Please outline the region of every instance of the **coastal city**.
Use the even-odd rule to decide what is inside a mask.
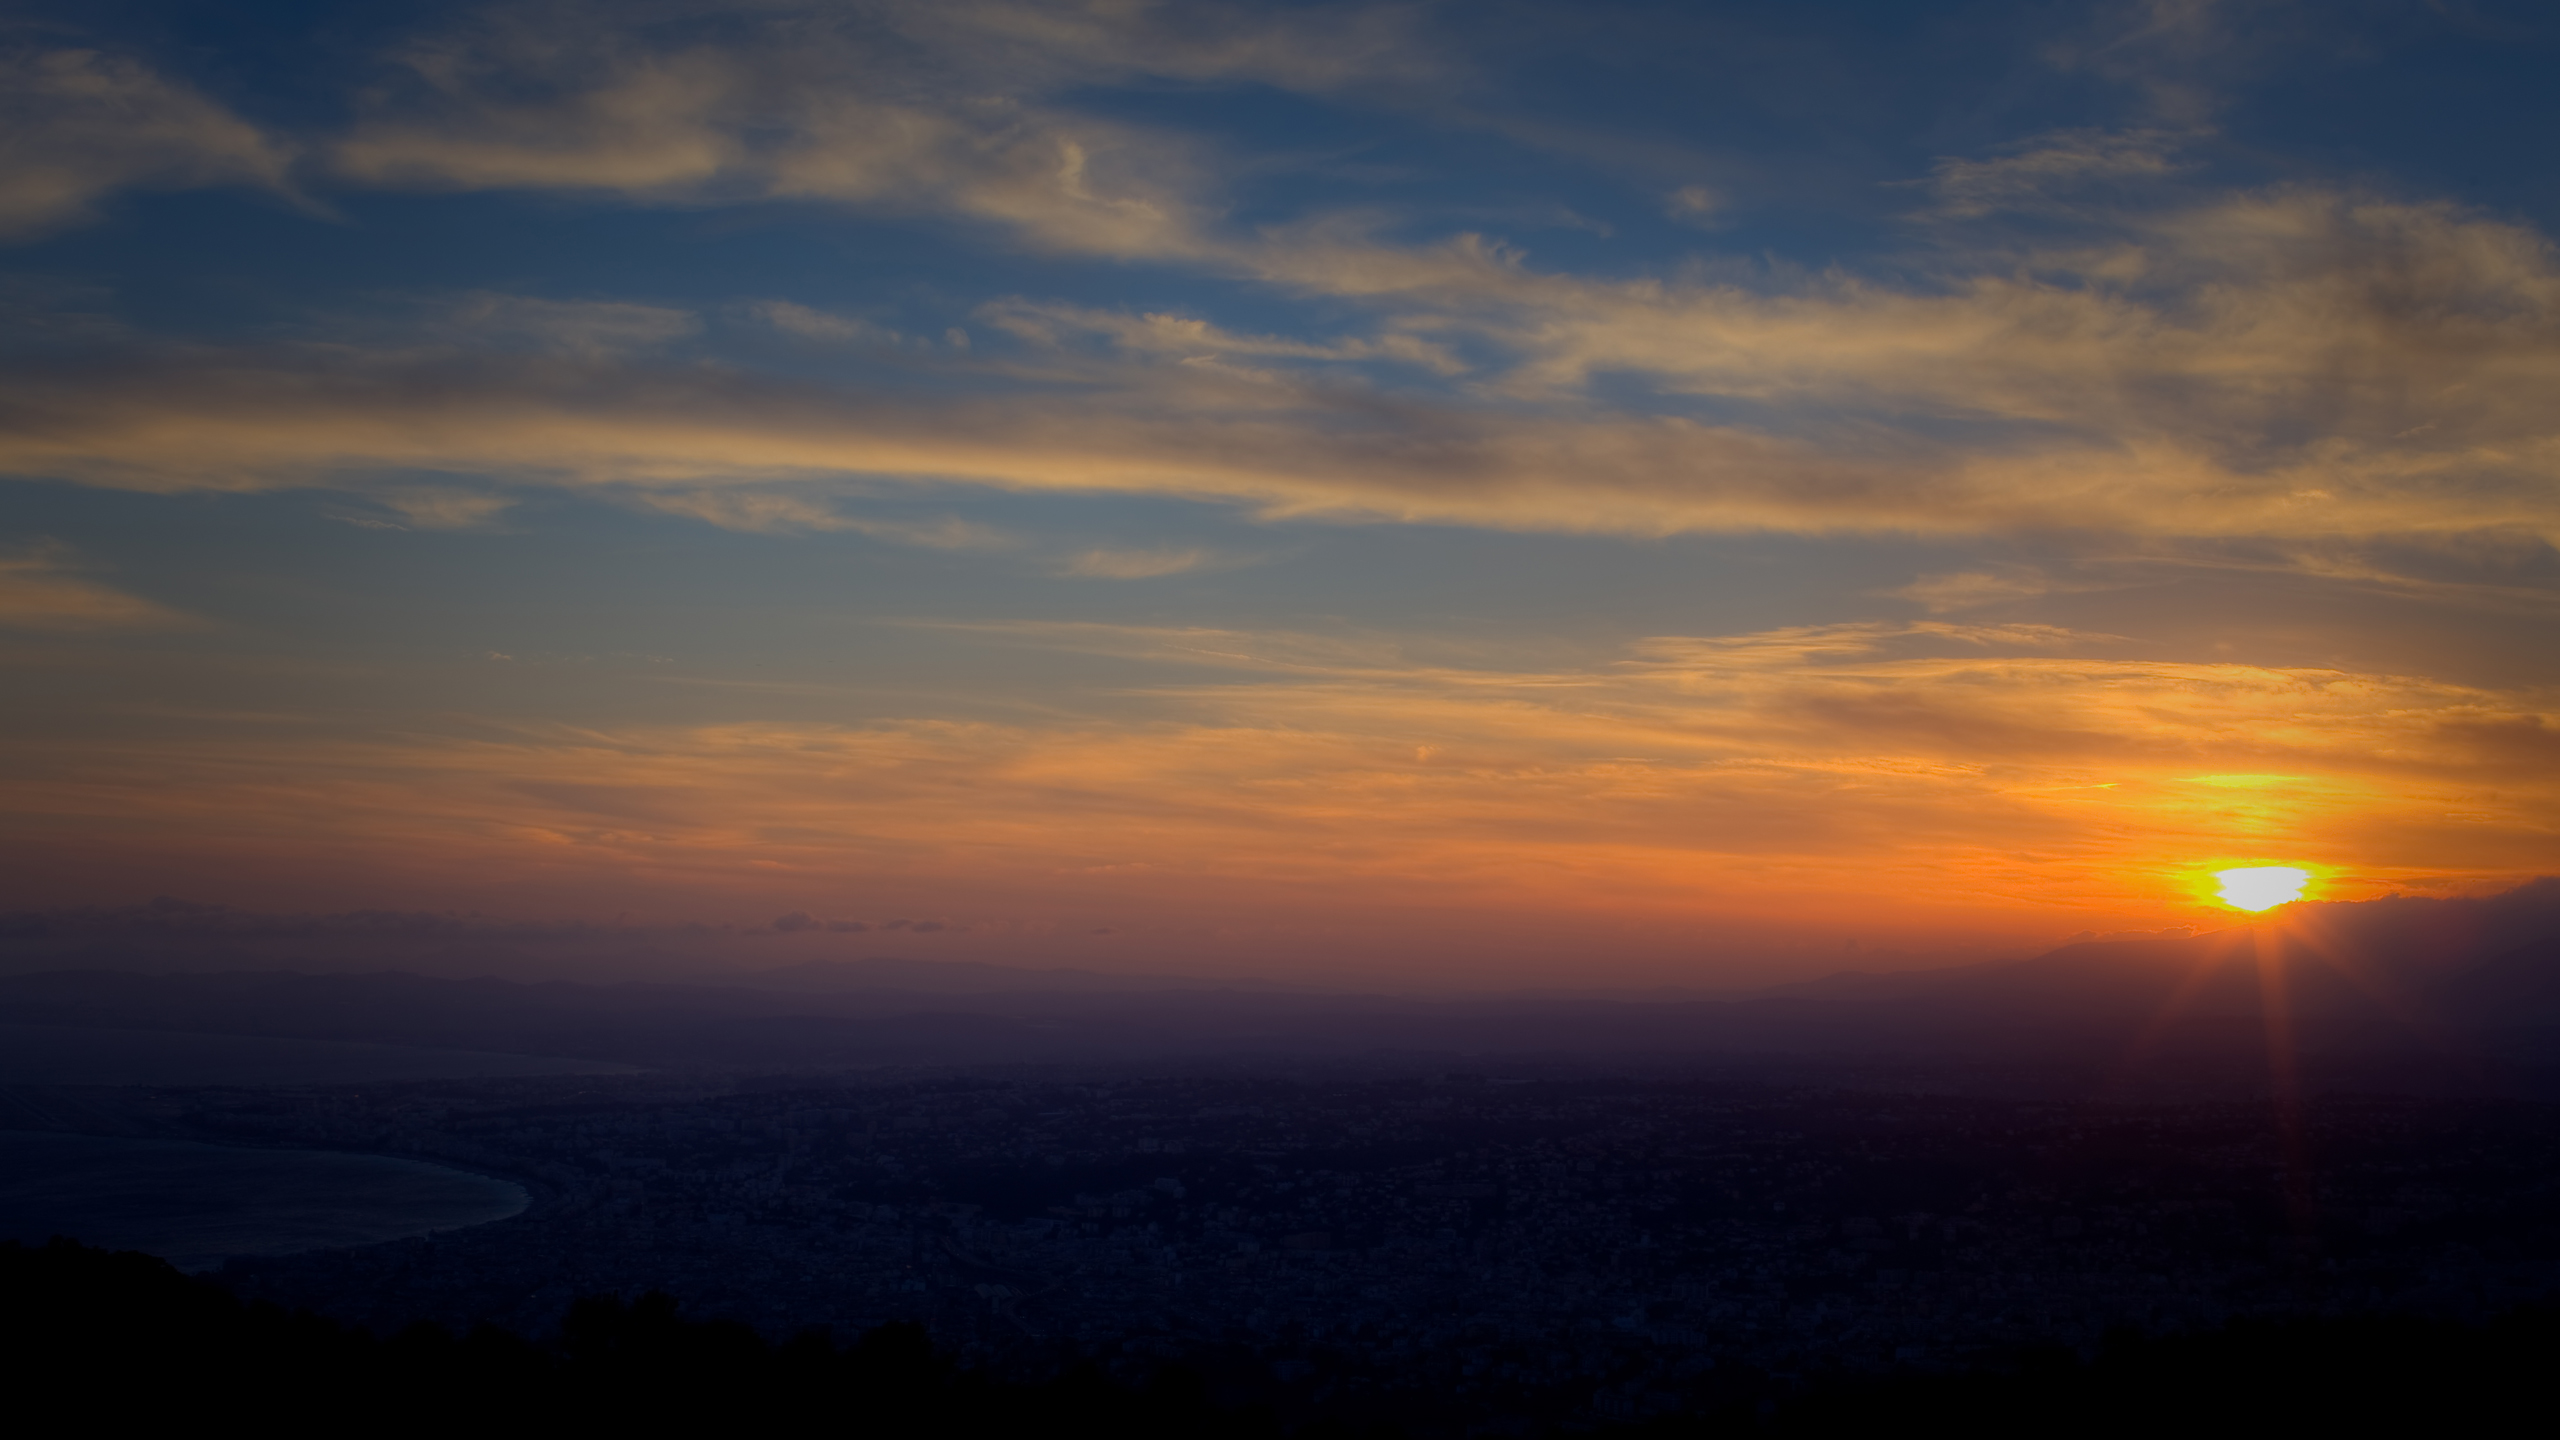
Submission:
[[[516,1181],[532,1198],[516,1218],[394,1243],[228,1262],[218,1276],[231,1289],[391,1332],[415,1320],[543,1333],[580,1297],[664,1292],[695,1316],[741,1320],[778,1339],[813,1326],[841,1335],[909,1319],[968,1362],[1027,1374],[1091,1359],[1130,1371],[1177,1359],[1304,1407],[1392,1408],[1399,1394],[1470,1397],[1504,1414],[1636,1418],[1710,1402],[1720,1387],[1821,1373],[1961,1368],[2033,1346],[2090,1346],[2113,1328],[2165,1334],[2251,1316],[2411,1311],[2483,1317],[2560,1282],[2560,1126],[2541,1105],[2332,1095],[2285,1116],[2261,1098],[2165,1103],[2066,1102],[1703,1075],[1522,1073],[590,1075],[301,1089],[105,1091],[127,1126],[224,1143],[402,1154]]]

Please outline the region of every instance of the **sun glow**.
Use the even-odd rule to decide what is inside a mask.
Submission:
[[[2292,867],[2249,867],[2217,871],[2215,877],[2220,883],[2218,898],[2233,907],[2254,912],[2262,911],[2300,899],[2311,876],[2306,870]]]

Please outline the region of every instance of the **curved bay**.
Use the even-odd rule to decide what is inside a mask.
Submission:
[[[508,1218],[527,1207],[527,1191],[514,1183],[420,1161],[340,1152],[262,1149],[27,1131],[0,1131],[0,1238],[38,1244],[59,1233],[92,1245],[157,1254],[184,1269],[207,1269],[234,1255],[267,1255],[375,1243]]]

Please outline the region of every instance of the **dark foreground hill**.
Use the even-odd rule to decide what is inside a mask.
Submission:
[[[17,1408],[30,1412],[48,1390],[63,1428],[109,1431],[150,1423],[309,1432],[638,1434],[822,1433],[889,1437],[1051,1433],[1161,1437],[1272,1433],[1249,1414],[1223,1412],[1179,1372],[1133,1388],[1080,1368],[1041,1384],[1008,1384],[958,1370],[913,1325],[885,1325],[841,1347],[816,1332],[774,1345],[743,1324],[685,1320],[668,1297],[581,1300],[544,1344],[485,1325],[461,1336],[423,1323],[385,1340],[313,1315],[248,1303],[143,1254],[104,1252],[59,1239],[41,1248],[0,1242],[0,1353],[6,1353]]]
[[[57,1241],[39,1248],[0,1243],[0,1338],[19,1407],[54,1412],[65,1427],[110,1430],[141,1425],[252,1427],[271,1433],[451,1433],[462,1426],[505,1433],[798,1433],[861,1436],[1045,1435],[1134,1437],[1427,1436],[1446,1433],[1430,1413],[1293,1415],[1178,1359],[1134,1376],[1072,1361],[1047,1377],[1007,1379],[958,1368],[914,1325],[883,1326],[841,1346],[814,1332],[777,1344],[739,1324],[688,1321],[666,1296],[579,1301],[552,1337],[536,1341],[485,1326],[461,1336],[423,1324],[386,1339],[306,1314],[248,1303],[151,1258]],[[2487,1433],[2540,1410],[2560,1315],[2519,1311],[2482,1326],[2375,1317],[2304,1320],[2164,1338],[2116,1337],[2093,1355],[2027,1351],[2001,1367],[1964,1374],[1814,1381],[1731,1373],[1713,1409],[1579,1434],[1847,1436],[1896,1432],[2004,1436],[2294,1433],[2317,1427],[2344,1433]]]

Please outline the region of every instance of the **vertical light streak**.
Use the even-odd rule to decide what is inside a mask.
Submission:
[[[2315,1235],[2315,1215],[2299,1056],[2284,933],[2277,925],[2261,925],[2252,930],[2264,1023],[2271,1103],[2279,1147],[2287,1215],[2298,1249],[2295,1259],[2297,1271],[2309,1261],[2308,1247]]]
[[[2130,1083],[2133,1074],[2165,1040],[2170,1029],[2193,1003],[2206,984],[2225,965],[2222,956],[2207,950],[2125,1049],[2106,1084],[2100,1088],[2102,1094],[2121,1094]]]

